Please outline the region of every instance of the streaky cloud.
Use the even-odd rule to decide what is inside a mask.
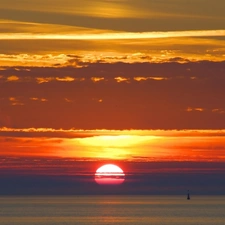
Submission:
[[[93,130],[71,129],[65,129],[43,128],[18,128],[0,127],[0,136],[5,137],[44,137],[79,138],[84,138],[98,136],[107,136],[134,135],[143,136],[166,137],[194,137],[221,136],[225,136],[225,129],[213,130],[200,130],[202,129],[194,130],[139,130],[132,129],[128,130],[111,130],[101,129]]]
[[[8,33],[1,33],[0,36],[0,40],[31,40],[35,39],[50,40],[108,40],[131,39],[154,39],[158,38],[191,37],[221,37],[225,36],[225,30],[190,30],[186,31],[176,31],[154,32],[125,32],[111,33],[89,34],[75,34],[71,33],[65,34],[46,34],[24,33],[14,33],[16,34]]]

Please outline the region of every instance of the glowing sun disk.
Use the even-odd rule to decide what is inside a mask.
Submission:
[[[119,167],[113,164],[106,164],[97,169],[96,173],[95,174],[95,179],[96,183],[101,184],[122,184],[124,181],[125,174],[124,174],[123,170]]]

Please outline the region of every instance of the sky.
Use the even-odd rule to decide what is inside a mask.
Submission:
[[[224,0],[96,0],[35,0],[31,1],[19,0],[0,0],[0,180],[1,178],[0,194],[153,194],[185,194],[188,188],[195,194],[225,194],[225,87],[225,29]],[[122,168],[126,176],[124,184],[118,186],[100,186],[94,182],[95,171],[105,163],[114,163]]]

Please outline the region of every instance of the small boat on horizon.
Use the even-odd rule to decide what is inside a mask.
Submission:
[[[189,189],[187,195],[187,200],[190,200],[190,196]]]

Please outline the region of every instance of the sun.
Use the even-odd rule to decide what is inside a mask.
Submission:
[[[116,185],[121,184],[123,183],[125,179],[125,175],[122,169],[116,165],[112,164],[107,164],[98,168],[95,174],[95,179],[96,183],[106,185]]]

